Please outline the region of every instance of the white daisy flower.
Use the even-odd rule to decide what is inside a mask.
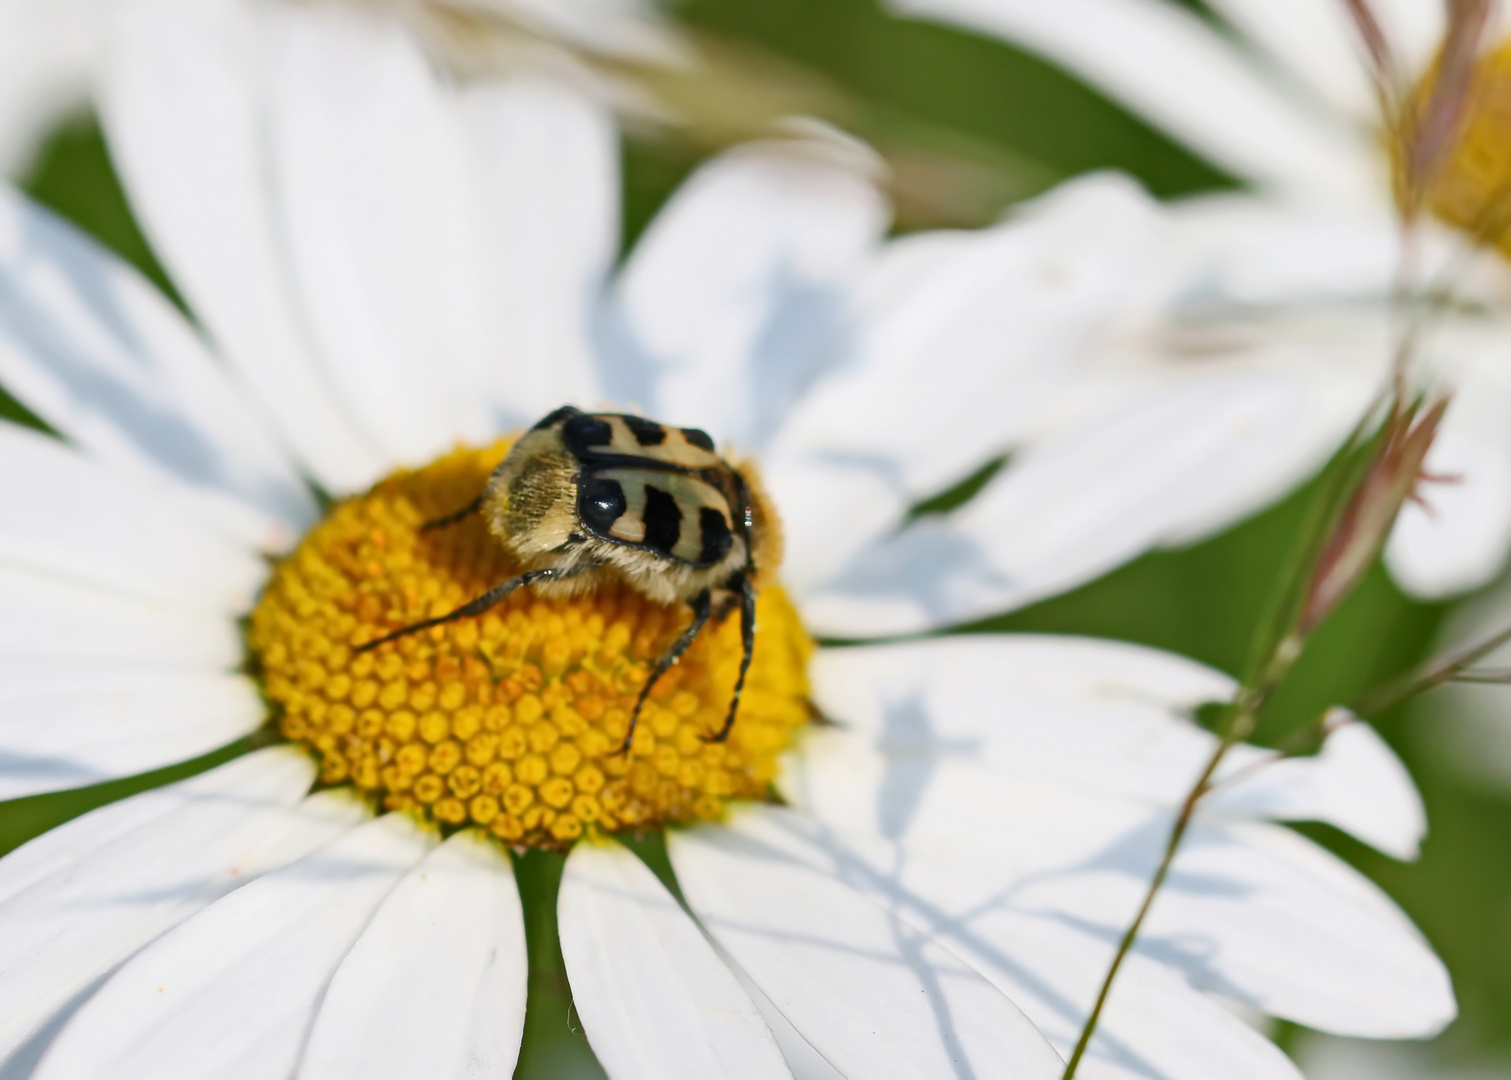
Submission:
[[[526,1005],[524,931],[506,845],[569,849],[559,904],[561,947],[587,1040],[612,1076],[1058,1076],[1184,792],[1213,745],[1189,714],[1234,692],[1226,676],[1147,648],[1066,638],[983,636],[855,647],[814,646],[809,635],[866,634],[873,612],[951,612],[951,579],[897,546],[915,502],[968,472],[1026,420],[1000,405],[1018,385],[1029,402],[1094,319],[1108,276],[1133,274],[1116,226],[1150,210],[1122,187],[1094,185],[991,232],[883,242],[887,218],[862,150],[830,139],[746,147],[699,169],[614,276],[616,182],[612,128],[597,106],[538,81],[449,86],[392,25],[349,12],[197,0],[144,0],[122,8],[102,103],[111,146],[141,220],[200,324],[194,327],[123,264],[11,191],[0,200],[0,379],[67,440],[0,426],[0,662],[8,666],[0,731],[0,798],[69,788],[184,760],[275,723],[282,743],[83,816],[0,858],[0,1076],[19,1077],[509,1076]],[[1398,1037],[1434,1032],[1455,1012],[1446,972],[1403,914],[1361,876],[1274,820],[1327,821],[1400,858],[1413,854],[1424,824],[1409,778],[1368,726],[1340,728],[1318,757],[1253,769],[1261,750],[1231,753],[1228,767],[1249,770],[1206,804],[1109,1006],[1082,1076],[1293,1078],[1294,1066],[1216,997],[1349,1036]],[[779,581],[762,589],[755,664],[730,742],[709,746],[741,655],[735,619],[700,637],[648,703],[630,755],[614,753],[649,662],[678,629],[666,611],[621,588],[555,601],[518,593],[486,615],[358,653],[379,632],[455,606],[507,574],[508,558],[475,520],[421,538],[420,523],[473,497],[506,447],[492,441],[564,402],[635,401],[660,420],[706,427],[756,460],[786,536]],[[1100,505],[1076,453],[1033,515],[977,534],[987,556],[1048,524],[1068,550],[1140,513],[1173,529],[1212,504],[1170,488],[1208,444],[1192,436],[1132,498]],[[627,848],[592,834],[662,826],[686,908]],[[1120,556],[1058,564],[1045,553],[1023,564],[1027,588],[1049,591]],[[888,553],[908,591],[889,595],[875,553]],[[323,514],[305,476],[343,500]]]
[[[1211,337],[1242,337],[1258,323],[1283,340],[1310,336],[1315,346],[1290,361],[1296,388],[1303,393],[1319,367],[1371,384],[1376,370],[1351,358],[1362,351],[1378,357],[1391,332],[1390,301],[1398,226],[1392,203],[1389,141],[1381,134],[1377,99],[1345,4],[1217,0],[1210,6],[1227,24],[1219,29],[1174,0],[890,0],[897,12],[956,23],[1045,54],[1266,195],[1203,198],[1174,210],[1212,266],[1213,287],[1193,299],[1206,309],[1198,327]],[[1428,229],[1423,279],[1442,286],[1444,265],[1458,268],[1446,281],[1470,294],[1463,309],[1440,321],[1440,334],[1428,347],[1427,366],[1461,389],[1427,461],[1428,473],[1444,480],[1424,487],[1424,504],[1404,511],[1387,552],[1387,565],[1406,591],[1432,599],[1482,585],[1499,573],[1511,548],[1511,503],[1502,496],[1511,475],[1511,443],[1501,419],[1511,401],[1511,385],[1497,354],[1510,317],[1507,269],[1496,260],[1465,260],[1461,238]],[[1408,73],[1423,72],[1442,39],[1442,4],[1389,2],[1372,3]],[[1456,166],[1482,203],[1504,180],[1479,148],[1502,140],[1496,108],[1488,96]],[[1179,348],[1146,350],[1141,363],[1166,372],[1187,366]],[[1158,325],[1179,335],[1193,312],[1177,303],[1160,313]],[[1278,488],[1307,474],[1279,456],[1272,467]],[[1446,221],[1464,226],[1468,210],[1439,202]],[[1498,79],[1503,52],[1486,54],[1485,78]]]

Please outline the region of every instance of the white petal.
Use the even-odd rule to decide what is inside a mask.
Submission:
[[[1374,0],[1371,7],[1393,49],[1400,58],[1402,67],[1409,73],[1420,72],[1429,64],[1442,44],[1446,26],[1447,9],[1443,5],[1418,3],[1414,0]],[[1491,5],[1491,9],[1487,41],[1496,41],[1503,37],[1506,31],[1508,13],[1499,5]]]
[[[1229,700],[1235,686],[1227,676],[1178,656],[1138,646],[1094,639],[1016,635],[966,635],[902,644],[820,649],[811,666],[814,702],[824,713],[884,753],[898,773],[893,783],[924,782],[939,759],[970,760],[1007,774],[1047,778],[1095,792],[1115,793],[1165,806],[1176,805],[1199,774],[1214,746],[1213,738],[1186,719],[1199,704]],[[901,835],[882,821],[876,822],[884,835]]]
[[[75,1015],[41,1061],[37,1080],[115,1077],[172,1080],[186,1076],[214,1076],[223,1080],[288,1077],[293,1071],[310,1024],[333,973],[385,897],[426,852],[430,842],[411,817],[395,813],[348,832],[332,844],[221,899],[135,956]]]
[[[1017,422],[1018,455],[974,503],[953,516],[920,522],[866,551],[808,602],[806,614],[834,636],[899,632],[991,613],[991,605],[1024,602],[1081,582],[1156,543],[1188,543],[1222,529],[1286,493],[1320,466],[1355,422],[1381,377],[1390,331],[1381,300],[1387,285],[1378,268],[1389,263],[1395,240],[1369,215],[1300,213],[1254,199],[1205,199],[1165,214],[1156,244],[1129,241],[1140,267],[1113,295],[1114,311],[1080,311],[1085,325],[1070,335],[1065,393],[1056,396],[1042,382]],[[1119,190],[1108,177],[1057,191],[1044,213],[1064,199],[1068,212]],[[1080,496],[1102,477],[1113,477],[1109,495]],[[952,434],[939,441],[968,443],[979,436]],[[998,497],[1010,504],[1000,513],[988,509]]]
[[[1322,462],[1353,419],[1288,374],[1217,370],[1186,379],[1145,383],[1131,393],[1115,395],[1106,407],[1030,447],[1008,465],[981,494],[953,515],[925,518],[883,542],[862,551],[819,591],[805,597],[805,617],[818,632],[838,636],[869,636],[912,632],[995,614],[1083,584],[1163,542],[1188,541],[1273,499]]]
[[[1226,307],[1235,329],[1241,329],[1243,318],[1273,322],[1289,308],[1302,312],[1332,302],[1354,309],[1370,305],[1385,316],[1400,245],[1399,226],[1391,211],[1371,206],[1319,206],[1228,191],[1187,198],[1163,206],[1168,229],[1159,264],[1147,280],[1151,292],[1178,318],[1184,312],[1197,330]],[[1462,256],[1461,250],[1427,229],[1423,237],[1423,262],[1435,270]],[[1182,352],[1172,349],[1171,362],[1178,362]],[[1188,363],[1195,350],[1184,351]]]
[[[442,452],[460,435],[479,438],[488,432],[486,409],[463,375],[480,376],[489,361],[483,327],[476,320],[487,304],[473,236],[480,223],[474,217],[458,122],[415,42],[397,22],[341,8],[289,8],[282,12],[272,62],[272,147],[291,263],[309,322],[340,392],[375,438],[398,460],[416,463]]]
[[[706,927],[810,1043],[843,1075],[879,1078],[960,1075],[983,1077],[1058,1077],[1064,1067],[1059,1058],[1019,1010],[963,962],[877,904],[863,898],[833,874],[800,865],[735,828],[709,827],[668,834],[669,852],[685,896]]]
[[[0,375],[8,388],[50,425],[96,456],[174,482],[196,498],[212,521],[223,521],[247,542],[273,549],[285,546],[316,517],[314,502],[300,479],[260,425],[238,387],[228,380],[179,313],[132,269],[75,230],[13,192],[0,188]]]
[[[0,565],[0,661],[24,658],[175,666],[209,671],[232,669],[241,663],[245,649],[233,618],[198,608],[136,598],[44,574]]]
[[[920,233],[889,244],[858,284],[854,356],[799,402],[763,463],[786,454],[863,461],[900,483],[912,502],[943,490],[995,455],[1012,448],[1040,418],[1055,391],[1080,368],[1086,344],[1147,266],[1158,223],[1156,206],[1130,179],[1108,173],[1071,182],[1016,212],[1006,223],[988,231]]]
[[[298,857],[355,823],[364,810],[355,800],[322,794],[300,803],[315,773],[308,757],[289,748],[271,748],[247,756],[183,782],[126,799],[91,812],[41,836],[0,859],[0,1062],[44,1028],[58,1012],[143,944],[259,874]]]
[[[779,512],[784,550],[781,572],[782,581],[801,602],[805,624],[816,634],[868,634],[853,620],[845,622],[847,596],[836,599],[831,592],[820,592],[850,560],[902,520],[910,502],[900,485],[863,462],[784,455],[773,460],[759,462],[761,481]],[[868,606],[863,619],[873,614]]]
[[[561,944],[576,1007],[596,1056],[615,1080],[791,1077],[768,1027],[733,975],[667,889],[635,855],[613,842],[579,844],[568,858],[558,902]]]
[[[1418,1038],[1437,1033],[1457,1015],[1449,974],[1413,925],[1375,886],[1337,858],[1282,827],[1252,822],[1197,827],[1176,870],[1192,884],[1169,890],[1150,917],[1145,951],[1155,955],[1168,948],[1199,986],[1248,1002],[1262,1011],[1326,1031],[1376,1038]],[[1119,900],[1103,889],[1081,887],[1075,913],[1091,918],[1112,909],[1131,910],[1131,892]],[[1227,896],[1206,896],[1211,882],[1222,882]],[[1215,945],[1217,957],[1197,955]]]
[[[1328,822],[1397,859],[1415,859],[1427,827],[1425,809],[1404,765],[1370,725],[1337,708],[1327,719],[1333,730],[1316,756],[1265,763],[1262,754],[1246,754],[1230,761],[1222,773],[1235,778],[1232,785],[1219,788],[1202,804],[1203,815],[1251,816]]]
[[[89,460],[55,439],[0,422],[0,488],[7,510],[0,522],[0,562],[18,564],[148,599],[172,602],[213,611],[245,612],[267,571],[252,551],[220,538],[161,497],[159,488],[147,481]]]
[[[763,809],[741,818],[735,826],[743,838],[766,847],[771,856],[834,873],[914,925],[940,939],[1018,1004],[1063,1055],[1073,1049],[1099,988],[1111,951],[1104,939],[1051,912],[1026,910],[1007,897],[982,900],[977,877],[929,859],[927,853],[853,841],[798,815]],[[1158,1077],[1162,1080],[1297,1079],[1295,1068],[1279,1049],[1170,969],[1135,953],[1127,958],[1082,1068],[1085,1076],[1102,1080]],[[906,863],[913,873],[897,872]]]
[[[1211,8],[1264,50],[1269,60],[1299,79],[1335,112],[1357,120],[1362,126],[1377,122],[1378,104],[1369,74],[1369,63],[1361,39],[1343,4],[1316,4],[1307,0],[1213,0]]]
[[[657,5],[649,0],[573,0],[563,3],[558,0],[486,0],[488,6],[537,33],[562,39],[565,43],[588,52],[606,54],[620,58],[667,63],[688,57],[688,50]]]
[[[1206,820],[1193,825],[1139,943],[1141,953],[1184,971],[1194,984],[1315,1028],[1384,1038],[1431,1034],[1454,1016],[1454,1004],[1446,972],[1411,923],[1378,889],[1335,858],[1278,825]],[[957,891],[952,902],[965,907],[1003,898],[1015,909],[1052,913],[1104,943],[1107,958],[1140,902],[1172,827],[1172,812],[1047,782],[1014,777],[954,760],[939,760],[926,778],[898,792],[888,759],[857,744],[854,736],[831,730],[810,741],[783,793],[833,828],[861,837],[878,834],[877,817],[903,821],[895,842],[871,841],[877,867],[902,874],[910,888],[929,895],[927,861],[946,863],[980,884],[973,898]],[[917,866],[893,854],[897,842],[919,857]]]
[[[864,610],[847,607],[844,582],[823,592],[863,545],[881,539],[883,550],[909,506],[967,476],[988,459],[1020,443],[1084,363],[1083,349],[1143,267],[1155,222],[1153,205],[1131,182],[1111,175],[1076,180],[1024,209],[1007,224],[989,232],[920,234],[891,244],[858,283],[855,338],[847,363],[826,375],[792,408],[761,462],[763,479],[782,514],[787,544],[783,575],[820,633],[864,636],[885,631],[894,604],[900,620],[916,617],[907,602],[890,602],[867,584]]]
[[[30,163],[33,154],[57,122],[86,104],[91,73],[97,61],[103,0],[60,0],[41,4],[28,0],[0,0],[0,175],[19,176]]]
[[[601,399],[590,333],[608,269],[618,250],[619,198],[617,132],[604,109],[581,96],[543,82],[480,83],[463,94],[459,102],[477,193],[487,316],[496,322],[485,382],[506,424],[528,424],[564,403],[593,406]]]
[[[1166,1080],[1300,1080],[1300,1074],[1288,1057],[1271,1041],[1173,971],[1136,953],[1126,957],[1079,1074],[1091,1080],[1143,1080],[1151,1076]],[[1105,943],[1067,925],[1058,917],[998,910],[980,914],[964,926],[946,917],[936,932],[1023,1009],[1058,1050],[1067,1057],[1077,1042],[1110,960]]]
[[[463,831],[432,851],[395,887],[340,965],[320,1006],[297,1075],[302,1080],[351,1077],[365,1080],[512,1076],[524,1025],[527,967],[523,917],[510,859],[491,839],[474,831]]]
[[[1191,12],[1168,0],[1060,0],[1054,4],[1029,0],[889,0],[898,12],[951,22],[1001,38],[1050,57],[1239,176],[1299,193],[1345,200],[1383,196],[1385,189],[1379,156],[1365,131],[1351,129],[1304,98],[1291,98],[1282,81],[1270,75]]]
[[[253,732],[266,721],[266,708],[254,683],[242,674],[99,666],[92,663],[0,660],[0,799],[80,786],[136,774],[200,756]]]
[[[795,141],[747,146],[712,160],[683,185],[645,234],[628,261],[618,287],[618,337],[609,356],[608,391],[624,402],[637,402],[665,422],[701,427],[747,451],[757,451],[820,372],[840,359],[852,281],[886,225],[886,210],[856,151]]]
[[[261,30],[250,6],[233,0],[136,0],[119,6],[104,74],[100,108],[115,162],[138,217],[177,286],[310,473],[329,491],[343,492],[367,486],[388,464],[355,426],[320,369],[294,303],[281,252],[262,139],[257,64]]]
[[[899,644],[823,649],[812,660],[813,699],[823,713],[864,738],[890,760],[890,810],[909,805],[909,792],[926,784],[938,759],[972,760],[1002,774],[1044,778],[1103,795],[1117,794],[1167,808],[1178,807],[1216,749],[1216,738],[1190,721],[1197,705],[1229,701],[1237,686],[1227,676],[1173,654],[1129,644],[1061,636],[980,634]],[[1399,858],[1413,857],[1426,825],[1420,798],[1400,762],[1366,724],[1346,722],[1340,712],[1336,727],[1317,756],[1275,762],[1271,753],[1244,744],[1231,749],[1217,776],[1224,784],[1202,804],[1202,815],[1326,821]],[[874,825],[885,835],[898,836],[907,822],[879,817]]]
[[[1394,578],[1412,595],[1433,600],[1486,584],[1504,568],[1511,543],[1511,503],[1503,496],[1511,487],[1511,434],[1505,421],[1507,405],[1511,402],[1511,375],[1506,372],[1502,352],[1505,328],[1496,324],[1471,337],[1455,334],[1437,347],[1454,349],[1467,372],[1462,378],[1424,465],[1432,479],[1417,488],[1423,504],[1405,506],[1387,547],[1386,560]]]

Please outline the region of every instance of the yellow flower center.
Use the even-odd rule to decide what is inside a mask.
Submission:
[[[421,526],[474,500],[509,446],[508,439],[484,450],[461,449],[420,470],[397,472],[363,495],[340,503],[276,569],[250,620],[249,645],[283,735],[318,754],[324,784],[352,784],[388,809],[408,809],[446,826],[481,825],[515,846],[565,847],[588,829],[613,831],[720,817],[729,798],[766,798],[779,755],[810,716],[806,667],[813,646],[783,590],[769,583],[759,595],[757,645],[735,725],[726,743],[706,743],[727,712],[742,652],[737,615],[710,626],[656,686],[644,706],[629,753],[617,754],[650,667],[691,620],[687,608],[658,606],[617,581],[573,599],[543,598],[524,588],[484,615],[421,631],[360,654],[354,648],[407,625],[454,610],[521,570],[477,514],[449,527],[420,532]]]
[[[1467,231],[1511,256],[1511,41],[1486,53],[1477,63],[1471,91],[1450,157],[1437,171],[1428,194],[1429,208],[1441,219]],[[1427,100],[1436,68],[1425,76],[1417,91],[1418,100]]]

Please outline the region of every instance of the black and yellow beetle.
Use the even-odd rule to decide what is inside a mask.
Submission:
[[[548,414],[518,440],[490,478],[482,496],[456,513],[424,525],[426,529],[444,527],[480,511],[493,535],[518,558],[525,571],[450,613],[411,625],[360,646],[360,652],[429,627],[482,614],[523,586],[560,596],[589,591],[607,579],[618,579],[656,604],[688,603],[694,615],[690,624],[657,661],[639,694],[621,750],[629,748],[642,706],[657,680],[673,666],[711,619],[719,622],[739,606],[744,651],[725,722],[708,741],[723,742],[732,728],[754,647],[758,567],[774,566],[779,558],[775,519],[748,466],[736,467],[717,455],[711,438],[700,429],[672,427],[629,414],[587,413],[567,405]]]

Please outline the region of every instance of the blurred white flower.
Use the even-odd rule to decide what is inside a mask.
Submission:
[[[101,46],[105,0],[0,0],[0,176],[16,177],[28,166],[45,135],[71,113],[85,109]]]
[[[1210,6],[1226,24],[1220,29],[1174,0],[890,0],[899,13],[947,21],[1002,38],[1049,57],[1240,178],[1257,186],[1263,194],[1198,200],[1190,214],[1208,219],[1209,245],[1233,258],[1246,247],[1259,290],[1217,288],[1209,332],[1220,337],[1238,326],[1285,339],[1294,333],[1294,319],[1329,322],[1338,358],[1322,347],[1297,360],[1294,378],[1308,381],[1318,365],[1371,377],[1347,358],[1361,350],[1390,350],[1398,329],[1389,312],[1399,235],[1391,194],[1391,162],[1369,73],[1344,3],[1217,0]],[[1460,390],[1428,459],[1422,504],[1404,511],[1386,555],[1398,583],[1416,596],[1439,597],[1482,585],[1503,568],[1511,541],[1511,429],[1502,420],[1511,406],[1511,370],[1501,356],[1511,313],[1511,279],[1498,258],[1467,258],[1463,239],[1442,228],[1427,228],[1418,269],[1422,281],[1463,294],[1423,345],[1427,371]],[[1443,38],[1442,4],[1384,0],[1372,4],[1408,77],[1422,72]],[[1179,351],[1167,348],[1144,358],[1155,367],[1179,366]],[[1304,474],[1279,468],[1293,480]],[[1505,31],[1497,22],[1491,41]]]
[[[939,627],[987,605],[1052,593],[1219,515],[1274,480],[1245,456],[1255,446],[1319,454],[1308,409],[1355,409],[1352,389],[1297,398],[1255,365],[1195,387],[1207,428],[1116,389],[1106,407],[1060,393],[1089,340],[1132,326],[1130,297],[1177,288],[1181,229],[1123,180],[1100,178],[1062,192],[993,230],[883,240],[888,218],[863,148],[826,135],[743,148],[707,163],[671,200],[617,273],[614,130],[598,105],[537,79],[451,84],[392,23],[348,11],[221,0],[138,0],[122,7],[107,60],[101,115],[134,209],[199,324],[196,328],[121,263],[13,192],[0,199],[0,380],[69,441],[0,426],[1,798],[71,788],[187,759],[261,728],[268,719],[238,629],[269,573],[264,554],[287,552],[320,516],[306,477],[336,496],[574,401],[634,403],[661,420],[702,426],[757,457],[788,534],[782,583],[810,631],[833,637]],[[587,1039],[613,1076],[781,1076],[800,1059],[852,1076],[1055,1076],[1141,894],[1179,801],[1213,747],[1189,714],[1234,692],[1227,677],[1165,653],[1107,642],[1001,635],[818,649],[810,673],[816,707],[841,726],[813,729],[783,763],[784,805],[737,805],[724,823],[668,832],[668,851],[691,916],[630,852],[612,843],[578,845],[568,857],[559,908],[563,951]],[[468,829],[442,842],[402,812],[379,817],[341,789],[308,795],[316,766],[294,746],[277,746],[83,816],[0,859],[0,1074],[11,1077],[511,1075],[525,1016],[523,925],[506,852]],[[1400,763],[1365,724],[1340,728],[1318,756],[1254,770],[1209,800],[1112,998],[1084,1077],[1296,1078],[1288,1058],[1210,995],[1326,1030],[1381,1038],[1427,1034],[1455,1013],[1446,972],[1403,914],[1357,873],[1273,820],[1324,820],[1397,857],[1412,857],[1424,828],[1420,804]],[[909,526],[911,508],[1001,449],[1031,447],[963,512]],[[1250,770],[1265,754],[1240,747],[1227,767]]]
[[[1298,1060],[1308,1080],[1511,1080],[1511,1065],[1490,1063],[1472,1064],[1449,1064],[1442,1053],[1429,1046],[1406,1044],[1381,1044],[1341,1038],[1313,1035],[1302,1041],[1297,1054]]]

